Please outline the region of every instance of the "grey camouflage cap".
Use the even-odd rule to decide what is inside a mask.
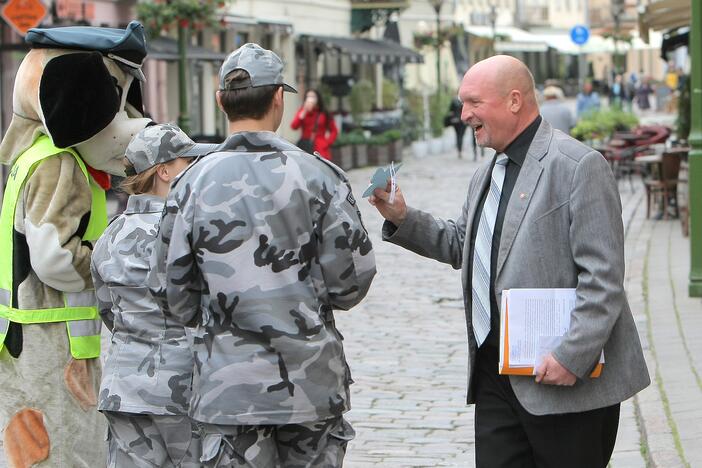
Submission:
[[[265,49],[254,43],[247,43],[231,53],[224,62],[219,72],[220,90],[227,90],[274,85],[281,85],[285,91],[297,93],[297,90],[285,82],[282,74],[284,65],[279,56],[272,51]],[[249,73],[250,79],[239,82],[234,87],[226,77],[238,68]]]
[[[164,163],[182,157],[197,157],[208,153],[217,148],[218,144],[198,144],[194,142],[178,127],[172,124],[157,124],[145,128],[134,136],[127,147],[125,156],[134,167],[137,174],[142,172],[158,164]]]

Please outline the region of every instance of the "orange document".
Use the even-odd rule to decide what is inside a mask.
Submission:
[[[569,330],[571,313],[576,303],[575,289],[512,289],[502,291],[501,310],[499,374],[533,376],[542,358],[558,346],[562,338]],[[600,376],[604,363],[604,353],[602,352],[599,361],[589,377],[595,378]]]

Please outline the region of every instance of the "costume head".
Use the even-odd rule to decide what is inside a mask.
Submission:
[[[143,25],[132,21],[126,29],[87,27],[69,27],[46,29],[30,29],[25,40],[33,47],[25,57],[17,73],[13,95],[13,118],[0,147],[0,163],[11,163],[42,134],[49,136],[56,147],[63,148],[74,147],[87,164],[96,169],[117,175],[125,175],[122,160],[127,145],[133,136],[151,121],[144,118],[140,83],[143,79],[141,66],[146,54]]]

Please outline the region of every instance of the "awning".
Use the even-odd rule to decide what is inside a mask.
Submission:
[[[147,58],[159,60],[174,61],[179,60],[178,41],[172,38],[160,36],[147,41]],[[189,60],[197,60],[218,62],[222,62],[227,56],[227,54],[217,52],[197,46],[191,45],[187,47],[186,53]]]
[[[549,46],[542,42],[520,42],[504,41],[500,41],[495,43],[495,52],[547,52]]]
[[[651,1],[639,15],[639,27],[641,38],[648,43],[649,37],[649,30],[665,30],[685,26],[689,26],[691,21],[691,0],[658,0],[656,1]]]
[[[496,26],[494,30],[489,26],[467,26],[464,30],[468,33],[475,36],[491,39],[494,35],[496,39],[495,46],[495,51],[500,52],[547,52],[549,45],[543,39],[533,35],[529,32],[515,27],[501,26]]]
[[[299,41],[309,41],[321,47],[326,51],[333,53],[339,53],[349,55],[352,61],[363,63],[423,63],[423,56],[417,52],[390,41],[380,41],[361,38],[355,38],[324,36],[301,35]]]

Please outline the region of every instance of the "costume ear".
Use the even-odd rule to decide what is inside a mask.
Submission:
[[[62,54],[46,63],[40,82],[39,99],[46,129],[57,148],[66,148],[89,139],[106,127],[114,118],[120,108],[120,96],[114,80],[104,63],[102,55],[98,52]]]
[[[127,94],[127,98],[126,103],[130,105],[137,111],[140,113],[139,117],[144,117],[144,112],[143,101],[141,87],[141,81],[134,79],[132,81]]]

